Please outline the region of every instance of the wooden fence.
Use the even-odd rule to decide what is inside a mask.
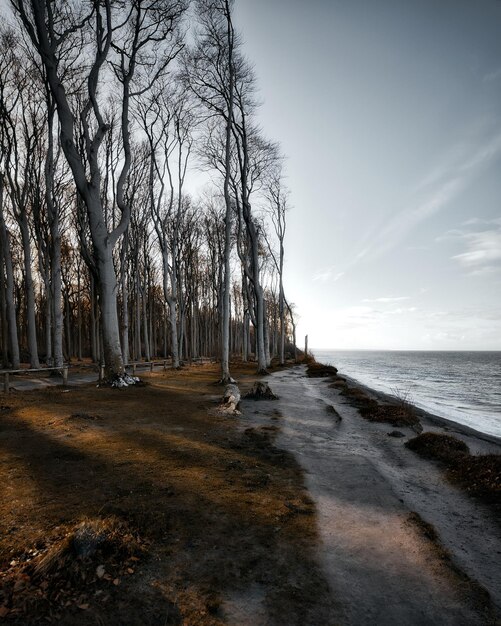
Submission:
[[[22,369],[0,370],[0,376],[3,376],[3,391],[9,394],[11,381],[10,378],[11,375],[21,374],[29,376],[41,372],[45,373],[53,371],[60,372],[62,376],[62,385],[67,387],[70,367],[67,363],[60,367],[47,367],[35,369]],[[127,365],[125,369],[132,370],[133,377],[136,373],[138,367],[149,367],[150,372],[154,371],[154,366],[162,366],[164,371],[168,370],[167,364],[172,362],[169,360],[162,360],[160,361],[144,361],[132,362]],[[105,376],[105,365],[78,365],[79,370],[84,369],[98,369],[98,381],[104,380]],[[212,358],[200,357],[192,360],[195,363],[207,363],[212,362]]]

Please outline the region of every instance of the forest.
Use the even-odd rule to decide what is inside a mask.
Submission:
[[[51,366],[57,368],[70,361],[88,359],[104,365],[108,381],[123,381],[128,362],[168,357],[176,369],[184,362],[209,356],[220,361],[222,382],[231,381],[231,359],[256,360],[257,372],[264,372],[275,357],[282,365],[295,344],[294,308],[284,293],[284,244],[289,196],[284,180],[284,159],[278,144],[264,135],[255,118],[260,102],[254,70],[244,53],[243,41],[235,26],[232,0],[12,0],[0,30],[0,323],[2,366],[8,368]]]

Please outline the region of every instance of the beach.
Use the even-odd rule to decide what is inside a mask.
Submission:
[[[305,368],[273,374],[269,383],[281,399],[279,404],[283,417],[276,445],[292,452],[306,472],[306,484],[317,506],[321,543],[319,555],[332,586],[334,596],[343,599],[339,608],[340,624],[419,624],[423,623],[458,624],[486,623],[501,610],[501,574],[499,566],[501,550],[501,526],[493,511],[448,482],[437,465],[420,457],[405,447],[404,442],[416,436],[415,428],[398,427],[403,437],[389,437],[392,425],[365,421],[340,390],[332,387],[330,378],[307,378]],[[464,440],[474,454],[500,454],[500,441],[418,410],[423,431],[453,434]],[[374,398],[389,400],[384,395],[352,382],[353,386]],[[266,423],[266,409],[258,413],[261,423]]]
[[[215,384],[219,368],[213,364],[143,374],[143,386],[119,390],[84,384],[11,393],[4,402],[0,427],[2,503],[0,522],[0,607],[6,623],[29,624],[46,618],[61,624],[89,624],[98,619],[134,624],[155,623],[212,626],[358,625],[497,624],[501,615],[501,526],[496,509],[451,482],[440,464],[419,455],[404,445],[426,431],[453,435],[467,443],[472,455],[499,454],[499,442],[421,413],[405,426],[363,419],[360,406],[375,397],[380,404],[389,399],[333,373],[298,365],[274,368],[269,376],[256,377],[254,363],[234,365],[242,398],[238,415],[217,414],[223,388]],[[123,543],[85,558],[68,552],[68,537],[74,542],[83,524],[86,531],[110,527]],[[245,397],[257,380],[267,383],[278,399],[258,400]],[[34,576],[49,559],[52,568]]]

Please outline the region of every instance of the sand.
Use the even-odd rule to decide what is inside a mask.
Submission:
[[[417,434],[408,428],[399,428],[406,436],[402,438],[388,437],[394,426],[366,422],[338,391],[329,387],[324,379],[306,379],[304,367],[271,375],[268,381],[272,389],[280,398],[278,406],[282,414],[281,431],[275,444],[292,453],[306,472],[306,485],[317,507],[321,543],[318,554],[331,586],[333,596],[340,602],[332,623],[359,624],[481,624],[491,621],[501,608],[501,528],[491,511],[448,483],[439,467],[404,448],[404,442]],[[492,439],[485,441],[463,427],[454,428],[475,453],[500,452],[499,444]],[[265,424],[275,403],[262,402],[256,415],[249,403],[244,403],[245,420]],[[425,430],[440,431],[454,426],[421,413],[421,421]],[[433,526],[438,535],[431,540],[424,532],[420,519]],[[329,407],[333,407],[341,419],[337,418]],[[485,600],[488,594],[492,602],[491,606]]]

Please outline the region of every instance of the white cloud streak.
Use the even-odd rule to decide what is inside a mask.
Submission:
[[[478,132],[474,140],[465,141],[452,150],[443,163],[430,172],[414,190],[415,199],[408,207],[399,211],[383,226],[373,233],[362,249],[355,257],[353,263],[378,257],[393,248],[413,230],[418,224],[434,215],[449,205],[491,161],[501,153],[501,132],[485,140],[485,129],[482,133]]]
[[[363,302],[372,303],[392,303],[404,301],[410,299],[410,297],[406,296],[401,296],[399,297],[381,297],[373,299],[363,299]]]
[[[313,281],[320,282],[326,282],[330,281],[335,282],[337,281],[345,275],[345,272],[340,272],[334,273],[334,268],[330,268],[318,271],[313,277]]]
[[[451,257],[455,261],[471,275],[480,276],[494,273],[501,270],[501,218],[486,220],[474,218],[463,222],[463,226],[477,227],[477,230],[456,229],[450,230],[435,240],[439,243],[446,241],[459,241],[466,250]]]
[[[466,233],[463,237],[467,247],[467,251],[451,257],[460,263],[463,267],[477,269],[482,266],[491,265],[494,263],[501,262],[501,227],[500,229],[473,233]]]

